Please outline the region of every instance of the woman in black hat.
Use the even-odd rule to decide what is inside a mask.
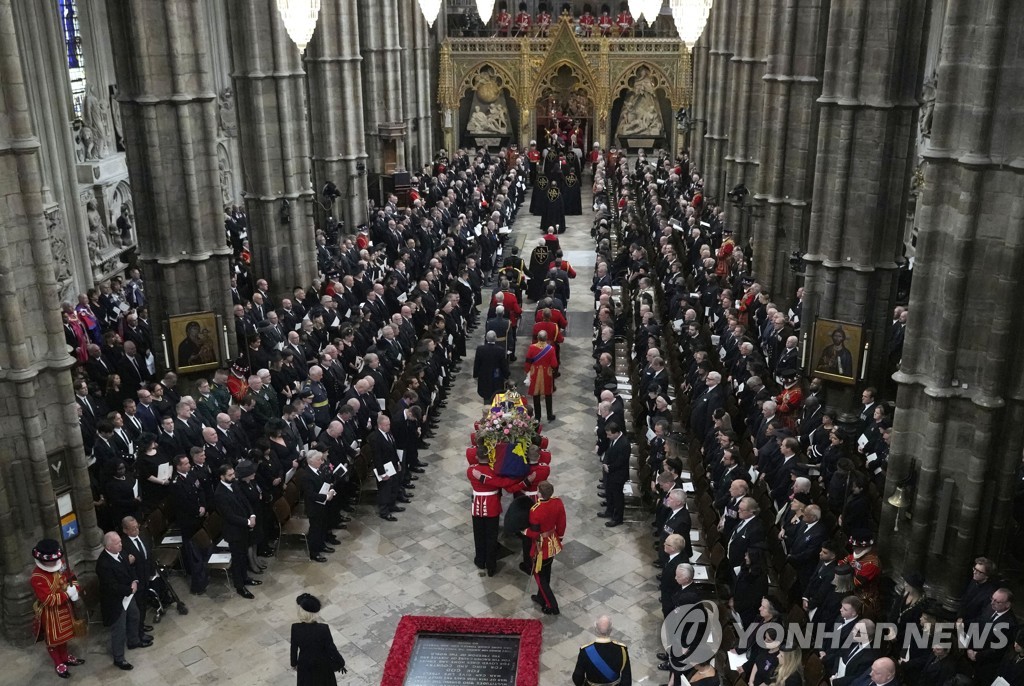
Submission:
[[[319,614],[321,603],[317,598],[307,593],[297,596],[298,613],[299,621],[291,626],[291,667],[297,671],[297,686],[337,686],[335,672],[347,673],[344,659],[338,651],[331,634],[330,627],[320,621]]]

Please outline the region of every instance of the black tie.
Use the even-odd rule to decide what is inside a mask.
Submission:
[[[140,538],[136,536],[133,540],[137,547],[143,559],[147,559],[148,557],[146,553],[146,550]]]

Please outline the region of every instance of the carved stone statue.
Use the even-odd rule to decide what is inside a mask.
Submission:
[[[638,74],[634,82],[632,91],[626,99],[623,105],[618,128],[618,136],[664,136],[664,122],[656,93],[656,85],[653,78],[646,69],[642,69]]]
[[[121,152],[125,151],[124,131],[121,118],[119,103],[117,99],[119,91],[117,85],[110,85],[110,111],[112,123],[113,135],[113,152]]]
[[[226,137],[235,137],[237,134],[237,117],[233,97],[233,92],[231,87],[225,87],[218,95],[218,99],[219,111],[218,115],[221,134]]]
[[[92,129],[80,120],[76,120],[73,125],[76,158],[77,162],[83,163],[89,160],[97,159],[94,139]]]
[[[933,72],[930,78],[924,81],[922,88],[922,101],[920,111],[919,130],[921,139],[930,139],[931,135],[932,123],[936,97],[937,87],[937,73]]]
[[[95,200],[89,200],[86,207],[86,211],[89,227],[89,234],[88,241],[90,245],[90,252],[92,255],[92,246],[95,245],[97,256],[102,254],[110,249],[110,238],[104,226],[102,217],[98,211]]]
[[[82,118],[83,124],[91,130],[92,138],[92,156],[86,155],[86,160],[101,159],[112,153],[111,147],[113,139],[109,113],[106,104],[98,97],[94,87],[89,87],[84,102],[83,116]]]
[[[50,241],[55,278],[61,298],[65,298],[71,289],[73,279],[67,235],[64,229],[61,213],[59,209],[55,209],[46,214],[48,236]]]
[[[220,186],[222,197],[222,204],[226,206],[233,204],[233,181],[232,172],[230,168],[230,163],[225,157],[221,156],[218,161]]]
[[[485,134],[500,133],[492,128],[492,124],[487,112],[483,111],[480,105],[476,105],[470,116],[467,127],[468,132],[475,134]]]

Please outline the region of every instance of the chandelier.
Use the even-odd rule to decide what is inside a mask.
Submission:
[[[420,9],[429,27],[432,28],[441,8],[442,0],[418,0]]]
[[[476,0],[476,5],[479,16],[483,24],[487,24],[492,16],[494,5],[494,0]]]
[[[671,10],[676,29],[681,41],[691,48],[702,34],[714,0],[669,0]]]
[[[315,30],[320,12],[321,0],[277,0],[278,11],[288,34],[298,48],[300,53],[304,53],[305,49]]]
[[[638,4],[641,6],[640,12],[645,17],[648,24],[651,25],[655,22],[661,10],[664,0],[639,0]]]

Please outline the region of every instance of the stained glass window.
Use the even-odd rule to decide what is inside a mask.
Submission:
[[[76,0],[58,0],[62,28],[65,38],[66,50],[75,116],[81,118],[86,89],[82,38],[80,31],[78,10]]]

